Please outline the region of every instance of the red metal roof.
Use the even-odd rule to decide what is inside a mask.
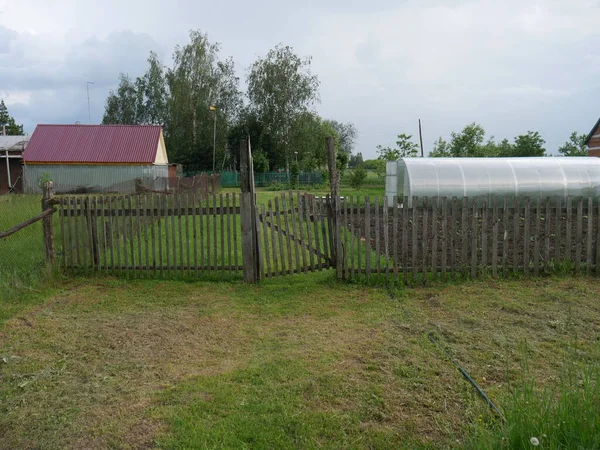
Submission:
[[[29,143],[24,152],[24,163],[94,163],[129,164],[133,163],[150,164],[155,161],[162,126],[137,125],[38,125],[32,135]]]

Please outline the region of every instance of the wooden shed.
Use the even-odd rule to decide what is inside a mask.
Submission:
[[[0,194],[4,194],[10,192],[15,193],[19,193],[23,192],[22,161],[23,152],[29,140],[29,136],[0,136]]]

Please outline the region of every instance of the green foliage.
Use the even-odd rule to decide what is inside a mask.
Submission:
[[[16,136],[23,135],[23,125],[17,125],[15,119],[9,114],[8,109],[5,104],[4,100],[0,100],[0,135],[2,132],[2,127],[4,124],[6,135],[12,135]]]
[[[540,136],[539,132],[528,131],[526,135],[520,135],[515,138],[513,146],[513,152],[512,156],[520,157],[535,156],[542,157],[540,156],[545,156],[545,150],[544,146],[545,142]]]
[[[348,167],[352,169],[353,168],[355,168],[364,164],[363,157],[361,152],[360,152],[356,154],[358,155],[351,155],[348,162]]]
[[[384,147],[380,145],[377,146],[378,159],[385,161],[395,161],[401,158],[412,157],[417,156],[419,147],[417,144],[411,141],[412,135],[403,134],[398,134],[395,148],[388,147]]]
[[[354,145],[358,134],[357,130],[353,123],[349,122],[347,123],[343,123],[333,120],[327,120],[326,123],[334,130],[337,135],[338,139],[338,153],[342,153],[349,158],[352,154],[354,149]]]
[[[302,58],[295,54],[292,48],[281,44],[270,50],[265,58],[259,58],[251,65],[247,79],[250,108],[265,125],[266,130],[273,138],[277,153],[282,153],[287,168],[293,156],[294,149],[291,144],[292,127],[294,122],[303,114],[310,113],[310,109],[318,100],[318,92],[319,82],[317,76],[310,72],[311,58]]]
[[[257,150],[259,151],[253,153],[253,165],[254,171],[260,173],[269,172],[270,168],[268,157],[266,153],[261,150]]]
[[[585,143],[587,136],[586,134],[579,134],[575,131],[573,131],[570,136],[569,140],[559,147],[558,152],[564,156],[588,156],[588,152],[586,143]]]
[[[299,183],[299,173],[300,175],[299,165],[296,161],[292,161],[290,169],[290,183],[294,188],[295,189],[298,187]]]
[[[367,173],[363,166],[359,165],[358,167],[354,169],[350,175],[350,186],[356,189],[360,189],[363,185],[367,177]]]
[[[523,450],[532,448],[532,438],[538,441],[540,448],[551,449],[585,449],[600,448],[600,416],[598,412],[598,403],[600,399],[600,366],[597,361],[582,365],[577,363],[573,355],[567,356],[563,371],[551,388],[541,389],[525,366],[523,379],[512,388],[510,397],[503,401],[507,424],[501,425],[482,421],[473,431],[468,442],[468,448],[477,449],[487,449],[506,448]]]
[[[544,141],[538,132],[529,131],[526,135],[517,136],[512,144],[506,139],[496,143],[493,136],[486,140],[485,132],[482,126],[476,123],[468,124],[460,133],[452,132],[450,141],[449,142],[440,137],[434,142],[433,149],[429,154],[430,157],[514,157],[537,156],[545,156]]]

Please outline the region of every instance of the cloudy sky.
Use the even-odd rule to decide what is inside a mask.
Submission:
[[[509,139],[528,130],[540,131],[551,153],[575,130],[587,133],[600,115],[600,0],[479,0],[415,0],[305,0],[291,4],[284,1],[124,0],[0,0],[0,98],[4,98],[12,115],[31,133],[37,123],[88,122],[86,80],[95,83],[90,89],[92,123],[100,122],[106,96],[121,72],[136,76],[144,72],[149,51],[155,50],[166,65],[170,63],[173,46],[186,43],[188,29],[200,29],[222,45],[222,56],[233,56],[241,79],[252,61],[280,42],[294,47],[299,54],[313,56],[313,69],[321,80],[321,102],[317,108],[322,117],[354,122],[360,132],[356,150],[373,158],[376,144],[393,144],[396,133],[418,134],[417,120],[422,119],[425,148],[430,149],[433,141],[474,121],[481,123],[489,135]]]

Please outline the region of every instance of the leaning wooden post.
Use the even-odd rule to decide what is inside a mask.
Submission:
[[[45,253],[47,261],[53,262],[55,257],[53,223],[52,215],[48,215],[42,219]],[[48,181],[43,183],[43,195],[41,204],[42,212],[52,208],[54,203],[53,198],[54,193],[53,190],[53,181]]]
[[[242,251],[244,274],[244,281],[251,283],[255,283],[259,280],[260,267],[260,263],[258,247],[258,232],[256,211],[253,166],[249,139],[241,141],[240,150],[240,184],[241,188],[240,205],[242,233]]]
[[[331,257],[335,264],[337,277],[342,279],[343,275],[343,256],[341,234],[341,218],[339,188],[339,175],[336,169],[336,157],[334,145],[334,141],[332,137],[327,137],[326,142],[328,153],[328,160],[331,196],[331,203],[329,206],[329,213],[331,218],[332,228],[329,232],[333,234],[333,245],[331,251]]]

